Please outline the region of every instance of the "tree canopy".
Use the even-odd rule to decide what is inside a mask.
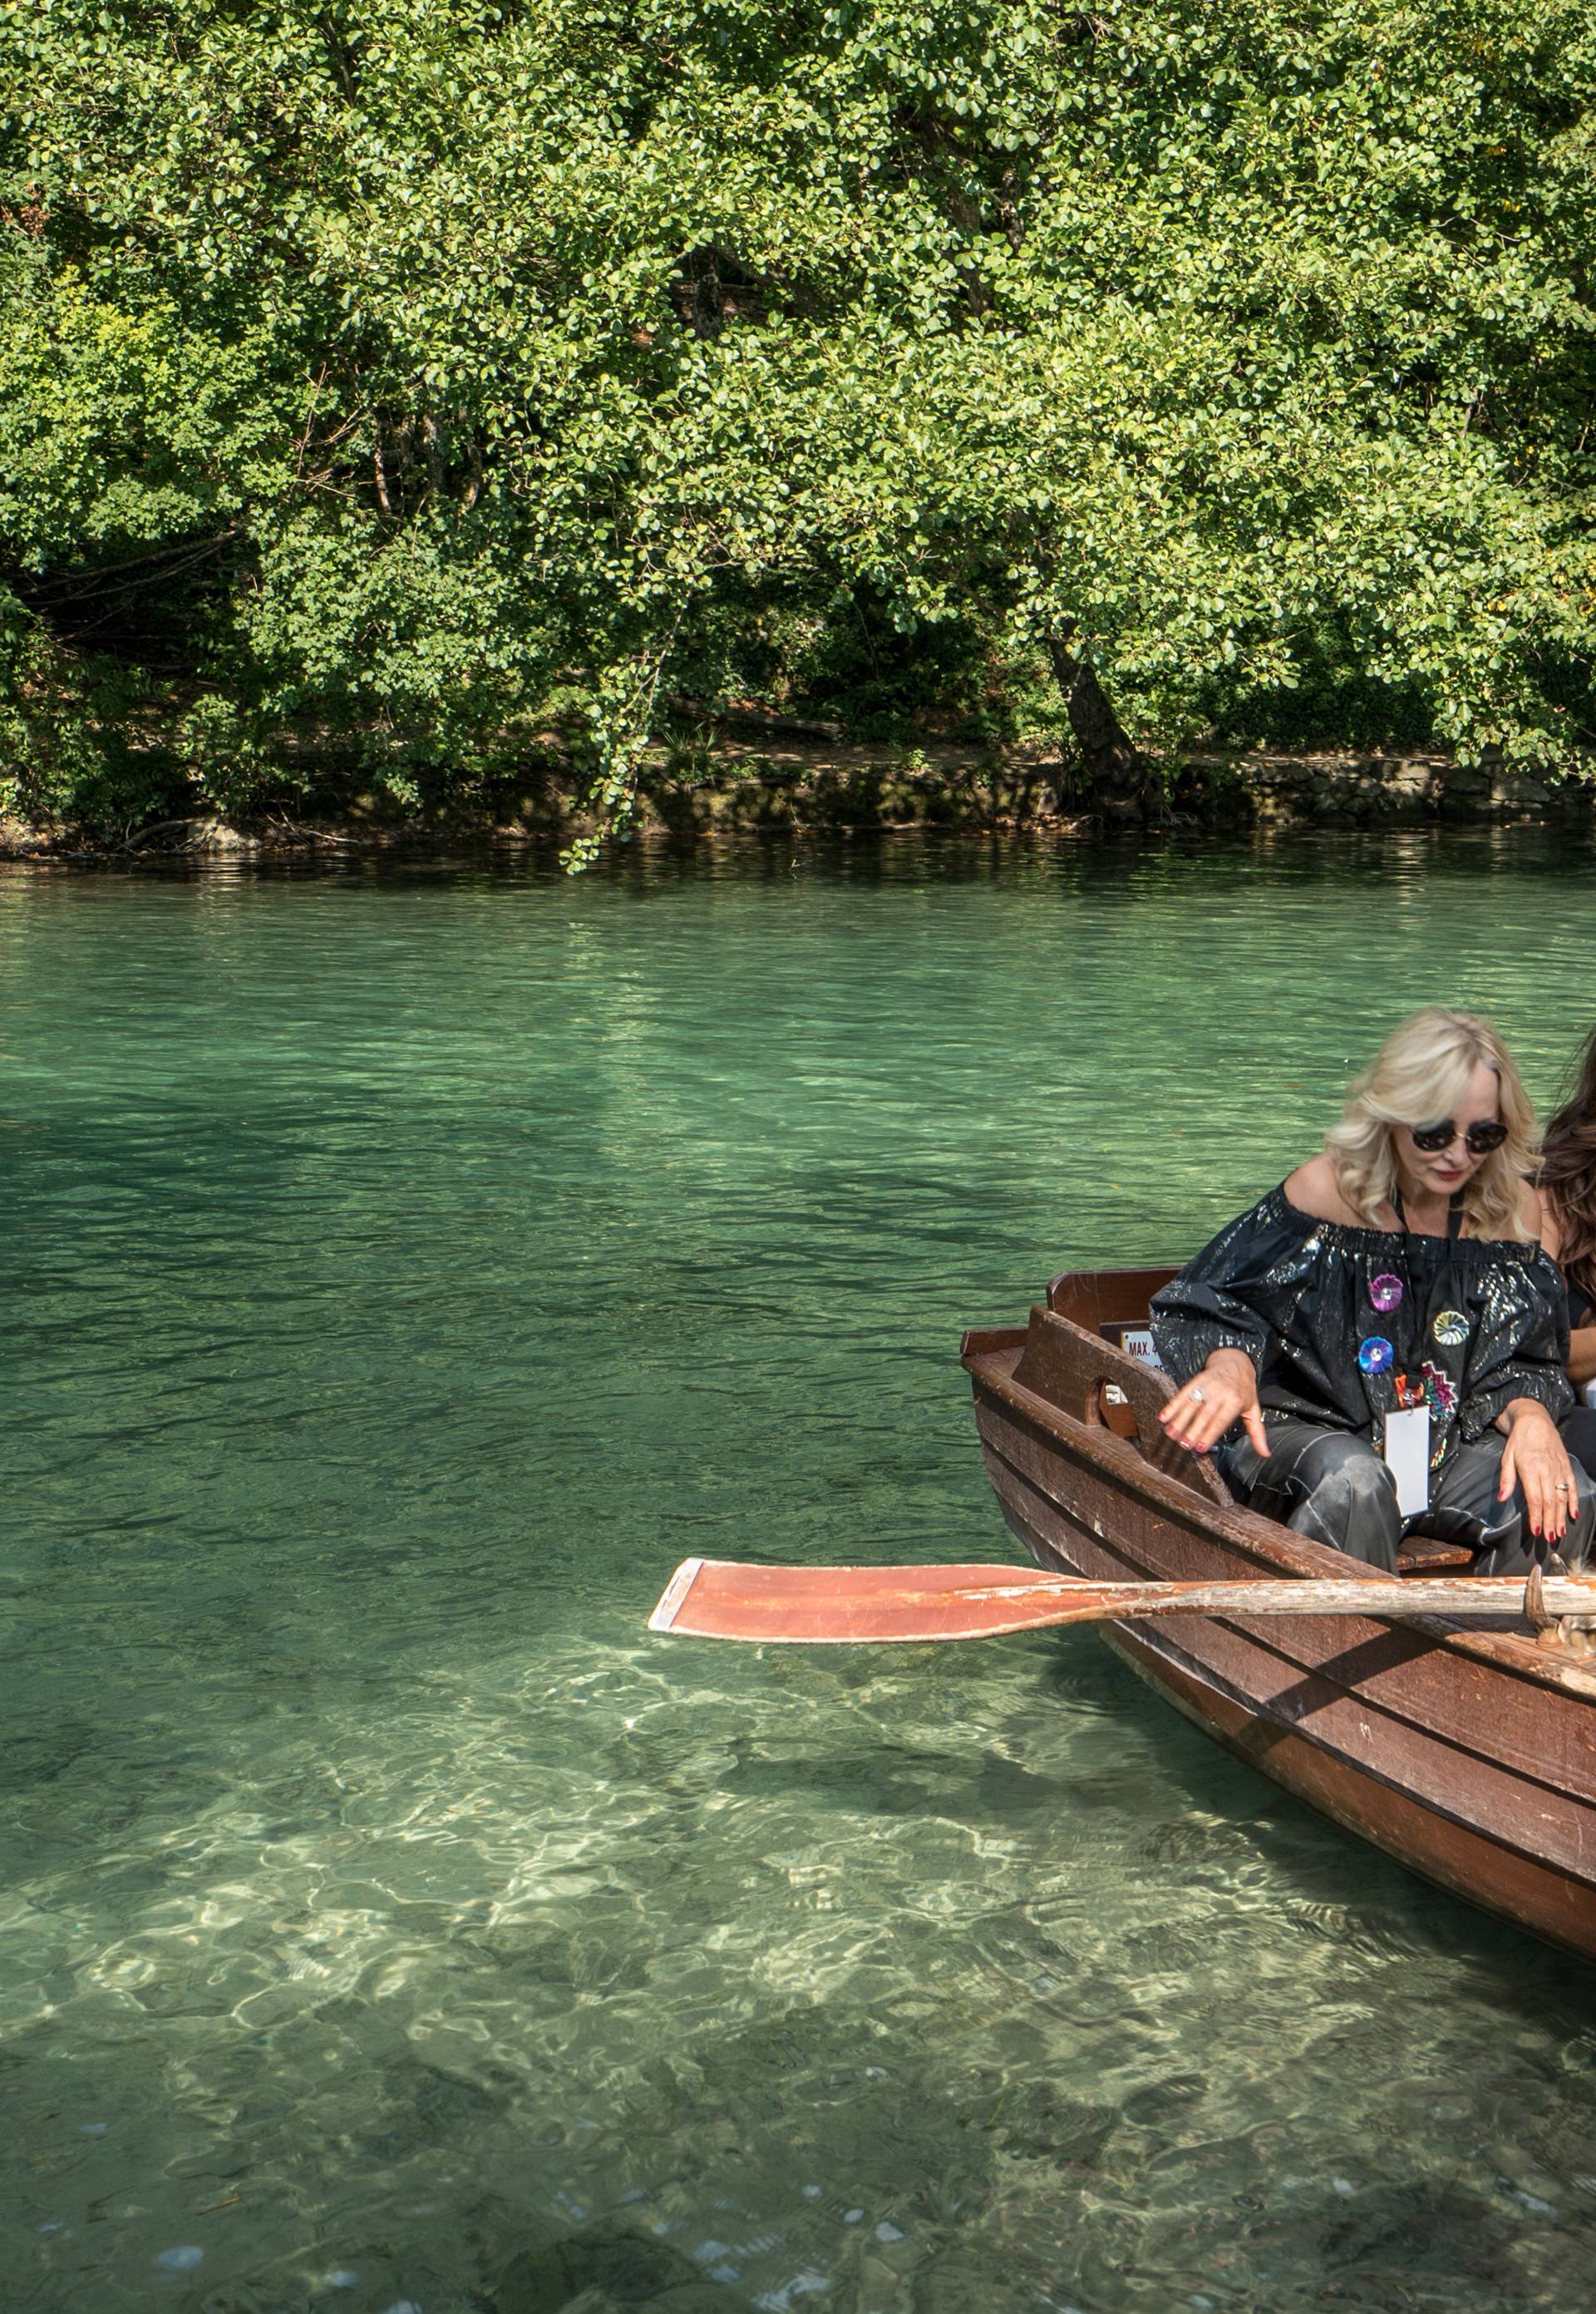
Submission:
[[[22,808],[137,817],[185,792],[236,809],[339,749],[396,789],[454,779],[555,719],[586,737],[603,822],[625,810],[639,753],[667,702],[846,688],[864,647],[1002,729],[1049,669],[1104,795],[1135,785],[1131,748],[1272,729],[1294,695],[1403,721],[1444,742],[1570,763],[1595,724],[1592,255],[1596,247],[1596,22],[1581,0],[1110,0],[1089,13],[1041,0],[342,0],[314,7],[222,0],[40,0],[0,16],[0,745]]]

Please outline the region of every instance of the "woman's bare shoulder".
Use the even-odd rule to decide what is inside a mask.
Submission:
[[[1520,1235],[1524,1239],[1537,1241],[1555,1261],[1560,1256],[1562,1232],[1556,1209],[1549,1197],[1531,1181],[1526,1180],[1521,1184]]]
[[[1321,1153],[1292,1172],[1283,1186],[1289,1203],[1313,1217],[1354,1227],[1367,1227],[1367,1222],[1349,1206],[1343,1193],[1334,1164],[1328,1155]]]

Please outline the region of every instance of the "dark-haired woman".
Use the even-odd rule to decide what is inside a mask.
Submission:
[[[1567,1285],[1571,1329],[1568,1373],[1578,1394],[1596,1378],[1596,1033],[1594,1029],[1583,1046],[1576,1090],[1553,1117],[1544,1137],[1539,1179],[1546,1224],[1542,1241],[1561,1267]],[[1589,1469],[1596,1466],[1596,1409],[1581,1402],[1559,1426],[1569,1453]]]

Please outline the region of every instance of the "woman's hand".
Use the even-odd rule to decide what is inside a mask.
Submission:
[[[1574,1504],[1574,1482],[1570,1460],[1551,1415],[1538,1400],[1524,1399],[1511,1402],[1500,1418],[1508,1434],[1501,1462],[1499,1499],[1507,1499],[1516,1485],[1522,1487],[1533,1533],[1556,1543],[1565,1534]]]
[[[1159,1419],[1173,1442],[1198,1453],[1208,1452],[1239,1418],[1259,1455],[1266,1457],[1270,1452],[1257,1395],[1256,1372],[1250,1360],[1241,1350],[1223,1349],[1213,1351],[1200,1373],[1173,1395],[1159,1410]]]

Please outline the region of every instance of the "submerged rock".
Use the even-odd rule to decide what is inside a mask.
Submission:
[[[745,2302],[723,2288],[702,2283],[672,2289],[644,2302],[659,2314],[741,2314]],[[560,2314],[625,2314],[639,2301],[622,2300],[595,2287],[566,2302]]]
[[[657,2302],[662,2314],[738,2314],[745,2302],[734,2291],[705,2282],[701,2269],[683,2253],[668,2243],[637,2233],[586,2230],[518,2254],[504,2268],[491,2295],[494,2314],[611,2314],[611,2310]]]

